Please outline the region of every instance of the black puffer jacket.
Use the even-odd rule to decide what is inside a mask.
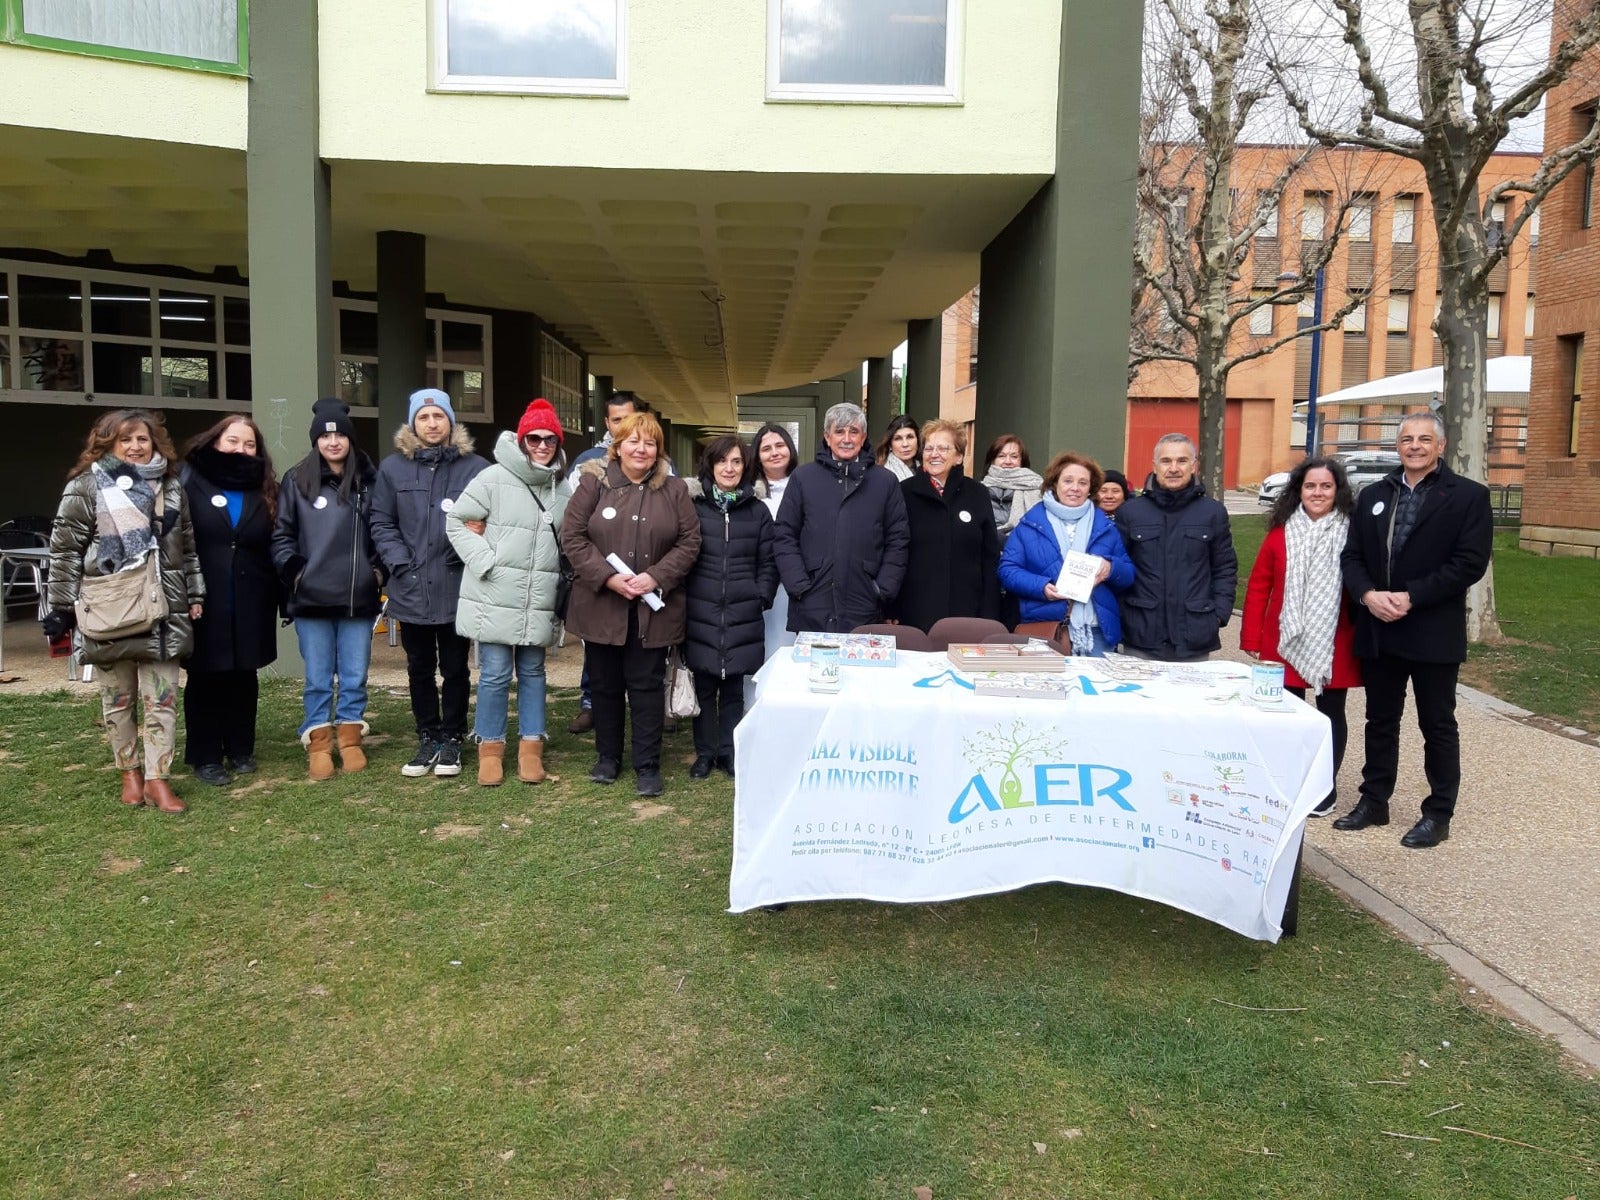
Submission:
[[[1227,512],[1222,504],[1208,497],[1197,477],[1180,490],[1163,489],[1151,474],[1144,493],[1120,506],[1114,519],[1136,571],[1134,583],[1121,597],[1122,641],[1128,647],[1158,656],[1191,657],[1220,649],[1220,630],[1231,616],[1236,596],[1237,563]]]
[[[273,562],[285,587],[289,590],[288,609],[292,617],[325,618],[376,617],[381,607],[381,567],[368,525],[371,492],[377,470],[365,453],[353,449],[347,470],[356,471],[348,503],[338,496],[339,480],[318,457],[319,487],[310,500],[302,494],[296,476],[307,464],[298,464],[285,473],[280,489],[277,521],[273,536]]]
[[[753,674],[764,662],[764,611],[772,605],[779,582],[773,550],[773,523],[764,503],[755,498],[751,486],[743,486],[726,513],[708,496],[708,483],[703,479],[686,481],[701,526],[702,538],[699,554],[686,582],[687,618],[684,658],[690,670],[726,677]]]

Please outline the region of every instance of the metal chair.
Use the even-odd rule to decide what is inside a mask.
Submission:
[[[937,649],[924,632],[914,626],[880,623],[859,626],[850,631],[855,634],[895,636],[897,649],[911,651],[928,652]]]
[[[1002,622],[986,618],[966,617],[948,617],[937,620],[927,634],[935,650],[944,651],[953,643],[969,644],[980,643],[993,636],[1011,633]]]

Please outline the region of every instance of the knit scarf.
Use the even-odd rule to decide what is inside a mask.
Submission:
[[[96,490],[96,555],[101,573],[108,575],[139,566],[155,546],[153,524],[156,502],[155,488],[167,471],[165,458],[156,452],[148,465],[127,463],[109,454],[91,465],[90,471]],[[122,486],[120,480],[129,480],[130,486]]]
[[[710,497],[717,508],[723,512],[727,512],[739,496],[739,490],[726,491],[717,486],[713,485],[710,491]]]
[[[1081,553],[1086,553],[1093,526],[1094,505],[1090,499],[1077,506],[1067,506],[1053,496],[1045,495],[1043,501],[1064,560],[1068,553],[1075,550]],[[1092,603],[1075,603],[1067,601],[1070,638],[1074,652],[1087,655],[1093,652],[1093,630],[1097,623],[1094,616]]]
[[[1003,524],[998,527],[997,532],[1006,533],[1014,529],[1028,509],[1038,502],[1041,497],[1043,481],[1039,474],[1026,467],[1003,468],[991,465],[982,482],[1000,504],[1009,504],[1009,515]]]
[[[915,473],[914,469],[910,464],[891,453],[885,457],[884,465],[900,482],[912,478]]]
[[[1283,602],[1279,622],[1279,653],[1317,695],[1331,681],[1334,640],[1342,594],[1340,560],[1348,529],[1348,516],[1336,511],[1314,521],[1298,506],[1285,525],[1286,561]]]

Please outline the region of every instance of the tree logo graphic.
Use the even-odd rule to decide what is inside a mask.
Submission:
[[[963,746],[963,754],[969,764],[979,769],[992,768],[1000,770],[1001,774],[998,796],[1003,807],[1009,809],[1022,807],[1022,782],[1016,768],[1019,761],[1065,755],[1068,741],[1053,730],[1030,725],[1019,718],[1009,726],[998,725],[991,730],[977,733],[966,739]]]

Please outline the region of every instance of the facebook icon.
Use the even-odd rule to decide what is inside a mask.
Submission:
[[[1156,843],[1154,838],[1146,836],[1142,838],[1142,842],[1143,848],[1154,848]]]

